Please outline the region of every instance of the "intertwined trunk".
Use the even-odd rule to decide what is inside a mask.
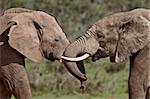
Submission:
[[[85,34],[77,40],[71,44],[67,47],[64,53],[64,56],[74,58],[76,57],[84,54],[87,53],[91,55],[95,54],[98,49],[99,45],[98,41],[96,41],[94,34],[90,32],[88,32]],[[74,62],[63,60],[64,64],[70,73],[81,81],[85,81],[86,79],[85,72],[84,68],[83,63],[82,61],[76,62]]]
[[[71,74],[80,80],[86,80],[84,66],[83,67],[83,62],[82,61],[76,62],[74,62],[63,60],[63,62],[66,67]],[[64,55],[65,56],[74,58],[72,57],[75,57],[79,56],[79,55],[84,53],[85,45],[82,38],[79,38],[79,39],[66,48]]]

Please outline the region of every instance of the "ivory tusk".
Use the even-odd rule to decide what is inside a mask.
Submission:
[[[0,42],[0,46],[5,44],[4,43],[4,42]]]
[[[105,49],[101,47],[98,48],[103,51],[105,50]]]
[[[62,63],[62,59],[60,59],[59,62]]]
[[[79,57],[73,58],[62,56],[61,57],[62,59],[75,62],[77,61],[81,61],[89,57],[90,55],[91,54],[87,54],[87,53]]]

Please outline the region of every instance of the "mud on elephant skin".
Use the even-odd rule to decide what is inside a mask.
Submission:
[[[149,64],[150,58],[149,51],[149,47],[150,37],[149,39],[150,31],[150,10],[146,9],[138,8],[140,9],[135,9],[131,11],[118,13],[107,16],[101,19],[97,22],[82,36],[66,48],[64,53],[62,57],[63,58],[63,62],[71,74],[78,78],[81,82],[86,80],[87,79],[84,72],[83,73],[84,68],[83,63],[81,64],[77,64],[82,60],[91,56],[93,61],[95,61],[101,58],[108,57],[110,57],[110,61],[113,62],[121,62],[130,57],[130,68],[129,89],[129,95],[130,99],[145,99],[146,92],[149,85],[148,84],[150,81],[150,68]],[[84,55],[79,57],[76,57],[80,55]]]
[[[20,94],[21,98],[16,96],[17,99],[30,99],[31,97],[31,93],[27,92],[28,94],[24,97],[19,89],[10,88],[8,85],[13,84],[9,86],[13,87],[18,88],[12,85],[16,85],[15,82],[16,84],[15,80],[14,82],[7,80],[7,77],[2,77],[6,73],[4,69],[8,67],[13,70],[19,70],[21,70],[13,73],[17,76],[14,77],[16,77],[20,75],[22,69],[22,73],[24,69],[25,68],[19,69],[20,65],[25,67],[25,64],[24,59],[27,58],[33,61],[34,62],[41,62],[46,59],[54,61],[55,60],[59,60],[61,57],[65,49],[69,43],[69,42],[66,37],[65,34],[61,28],[58,24],[56,20],[53,16],[47,14],[47,13],[40,11],[33,11],[28,9],[22,8],[13,8],[6,10],[0,18],[0,53],[0,79],[2,78],[6,78],[7,81],[4,81],[0,80],[0,88],[4,87],[4,88],[8,90],[6,95],[9,94],[13,94],[14,90],[18,90],[17,94]],[[0,97],[4,99],[7,98],[5,95],[0,93]],[[18,64],[17,67],[15,64],[15,69],[12,67],[14,66],[8,66],[13,63]],[[25,82],[27,82],[27,80],[25,79],[21,79]],[[6,82],[9,84],[7,85],[6,85],[2,82]],[[25,89],[28,85],[23,87],[21,89]],[[26,76],[26,73],[24,72],[23,76]],[[11,91],[10,92],[11,89],[15,89]]]

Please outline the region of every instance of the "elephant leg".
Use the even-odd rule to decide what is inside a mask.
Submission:
[[[140,73],[132,68],[129,80],[129,99],[145,99],[145,95],[143,86],[143,82],[144,78],[143,80],[144,77],[143,76],[139,74]]]
[[[11,93],[8,89],[7,91],[7,88],[4,84],[3,80],[2,80],[0,76],[0,99],[10,99],[12,94]]]
[[[29,99],[33,98],[30,96],[32,96],[31,94],[30,87],[28,79],[27,74],[24,67],[21,65],[14,63],[10,64],[6,66],[3,66],[1,70],[2,74],[2,78],[4,82],[5,80],[5,86],[7,86],[11,92],[16,98],[17,99]]]
[[[129,95],[130,99],[146,99],[146,94],[148,85],[148,81],[149,65],[149,55],[147,54],[148,52],[146,51],[149,51],[145,48],[143,49],[139,52],[135,53],[134,55],[130,57],[130,71],[129,86]]]

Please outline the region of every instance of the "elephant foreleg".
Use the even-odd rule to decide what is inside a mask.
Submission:
[[[1,77],[0,78],[0,99],[10,99],[11,95],[11,91],[10,93],[9,91],[5,86],[3,81]]]
[[[5,83],[5,85],[9,90],[16,98],[17,99],[31,99],[31,93],[28,79],[25,69],[23,66],[15,63],[12,63],[12,64],[5,66],[2,67],[0,71],[1,73],[2,78]]]
[[[148,47],[144,47],[143,49],[136,53],[132,56],[130,58],[130,71],[129,86],[129,95],[130,99],[146,99],[146,96],[148,84],[149,80],[148,82],[149,64],[149,54],[147,54],[149,50],[148,51]]]
[[[143,78],[141,75],[139,75],[138,71],[131,71],[129,82],[129,99],[145,99],[145,95],[143,85],[144,76]]]

